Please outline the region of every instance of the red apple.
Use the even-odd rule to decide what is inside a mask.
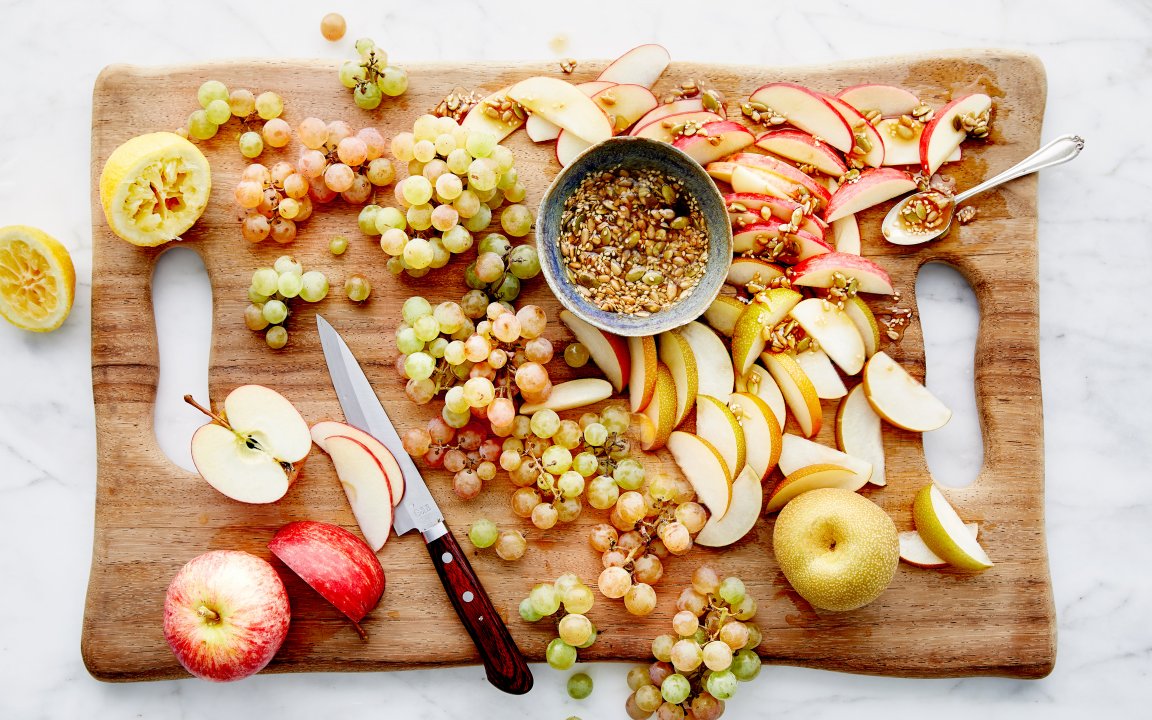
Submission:
[[[703,104],[701,99],[699,97],[685,99],[659,105],[638,120],[630,134],[636,135],[637,131],[648,125],[671,115],[690,112],[703,111]]]
[[[847,167],[837,151],[809,134],[799,130],[785,128],[764,133],[757,137],[756,146],[797,163],[810,165],[820,172],[836,177],[843,175],[847,171]]]
[[[766,172],[776,176],[796,186],[801,186],[823,203],[827,203],[831,196],[828,190],[809,176],[791,164],[763,154],[741,152],[730,156],[727,160],[760,172]]]
[[[667,49],[657,44],[645,44],[636,47],[625,53],[608,65],[596,79],[618,83],[636,84],[650,88],[667,68],[670,62],[670,55]]]
[[[770,108],[772,112],[784,117],[792,125],[810,134],[821,138],[840,151],[849,152],[855,142],[850,126],[822,94],[796,84],[779,82],[764,85],[751,95],[750,102],[760,103]]]
[[[578,341],[586,347],[591,358],[602,371],[617,392],[621,392],[626,386],[630,378],[631,370],[631,361],[627,341],[622,337],[597,328],[566,310],[562,310],[559,315],[561,320],[573,333]]]
[[[879,167],[884,163],[885,147],[875,127],[855,108],[841,100],[831,96],[826,96],[827,100],[842,116],[853,129],[856,147],[852,150],[860,150],[859,158],[867,165],[873,167]],[[865,139],[869,150],[864,151],[860,139],[861,135]]]
[[[858,178],[839,187],[830,200],[825,210],[825,220],[829,223],[917,189],[916,181],[907,172],[889,167],[866,169]]]
[[[955,99],[939,110],[924,128],[920,138],[920,159],[924,171],[929,174],[934,173],[955,151],[968,134],[958,121],[961,116],[970,114],[978,116],[990,112],[992,99],[984,93],[975,93]]]
[[[704,124],[698,133],[690,136],[682,136],[675,139],[673,145],[687,154],[703,166],[752,145],[756,137],[744,126],[734,122],[723,120]]]
[[[747,193],[729,193],[724,196],[724,201],[735,228],[765,220],[764,207],[770,215],[784,222],[790,222],[795,210],[801,207],[798,203],[789,199],[774,197],[769,195],[746,192]],[[799,228],[819,238],[823,237],[828,226],[823,220],[813,215],[804,215]]]
[[[666,116],[642,126],[638,123],[645,122],[644,118],[637,122],[636,126],[630,134],[636,136],[671,143],[679,136],[673,133],[673,128],[690,122],[701,125],[725,120],[716,113],[704,110],[695,110]]]
[[[835,274],[839,273],[845,277],[858,279],[858,290],[865,292],[891,295],[894,291],[890,276],[881,266],[866,258],[853,254],[837,252],[831,252],[811,257],[793,267],[792,285],[799,286],[831,288],[835,281]]]
[[[290,619],[289,599],[282,581],[267,561],[243,551],[217,550],[200,555],[184,565],[171,582],[167,590],[164,609],[164,636],[180,664],[193,675],[202,679],[219,682],[238,680],[256,674],[269,663],[287,636]]]

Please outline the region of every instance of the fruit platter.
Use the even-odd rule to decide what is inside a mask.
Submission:
[[[101,680],[232,679],[256,672],[371,671],[479,663],[483,659],[448,596],[419,534],[391,532],[414,478],[394,456],[410,457],[520,654],[560,670],[598,659],[645,663],[629,676],[628,714],[646,718],[667,703],[706,718],[765,662],[898,676],[1045,676],[1054,664],[1054,615],[1044,539],[1042,428],[1038,358],[1035,178],[1022,178],[959,208],[949,234],[916,247],[887,243],[880,222],[899,198],[919,189],[946,194],[981,183],[1038,148],[1045,100],[1044,70],[1032,56],[981,50],[791,69],[675,62],[659,45],[639,46],[614,60],[406,65],[362,39],[348,62],[253,61],[161,68],[111,66],[100,75],[93,98],[93,377],[99,461],[94,551],[81,646],[88,671]],[[928,261],[955,265],[974,287],[982,313],[974,367],[986,462],[977,481],[962,489],[934,485],[920,441],[952,414],[924,385],[923,336],[914,295],[918,269]],[[214,291],[209,398],[188,398],[206,424],[191,440],[198,472],[181,471],[162,454],[151,429],[159,364],[149,285],[157,257],[176,244],[202,257]],[[559,174],[586,161],[614,136],[667,145],[694,162],[727,214],[723,232],[733,251],[721,267],[688,253],[707,239],[697,203],[679,179],[618,169],[578,186],[555,227],[541,227],[541,207]],[[215,572],[270,583],[266,646],[248,666],[215,677],[194,650],[197,627],[230,611],[181,607]],[[345,411],[317,325],[331,324],[356,360],[404,445],[386,447]],[[579,303],[643,319],[698,300],[702,310],[669,331],[619,334],[590,321]],[[906,212],[908,226],[931,231],[940,215],[923,204]],[[344,569],[325,581],[324,552]],[[563,273],[541,272],[552,253]]]

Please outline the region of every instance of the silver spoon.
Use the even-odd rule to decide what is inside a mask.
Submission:
[[[1084,147],[1084,140],[1078,135],[1066,135],[1055,139],[1012,167],[968,190],[952,197],[936,191],[919,192],[907,197],[895,205],[886,215],[882,224],[882,234],[891,243],[899,245],[915,245],[932,240],[944,234],[949,230],[955,209],[959,204],[978,194],[1009,181],[1042,169],[1067,162],[1075,158]],[[910,211],[917,219],[910,222],[902,216],[902,210],[915,202],[925,207],[924,216],[919,216]],[[932,217],[933,210],[938,214],[929,227],[923,222],[927,217]]]

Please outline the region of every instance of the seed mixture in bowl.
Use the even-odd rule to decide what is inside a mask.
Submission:
[[[559,246],[567,277],[579,293],[602,310],[645,317],[688,298],[703,277],[710,247],[707,229],[698,203],[678,180],[659,170],[618,168],[588,175],[566,201],[560,222]]]

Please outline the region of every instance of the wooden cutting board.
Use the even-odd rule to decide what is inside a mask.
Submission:
[[[914,249],[887,245],[877,231],[884,207],[863,214],[864,253],[883,263],[904,295],[899,306],[915,309],[915,278],[920,265],[933,260],[956,266],[975,289],[981,312],[975,363],[976,392],[984,441],[984,467],[974,485],[948,493],[964,519],[981,523],[981,541],[997,564],[982,575],[901,565],[892,585],[874,604],[850,613],[817,612],[788,587],[772,556],[770,516],[736,546],[716,551],[701,549],[667,562],[656,613],[644,620],[627,615],[620,603],[599,597],[590,615],[602,633],[580,660],[646,660],[652,636],[669,631],[675,598],[702,561],[743,578],[758,603],[764,661],[864,673],[921,677],[976,675],[1044,677],[1055,663],[1054,610],[1046,556],[1038,320],[1036,177],[1032,175],[977,199],[978,220],[938,242]],[[103,681],[132,681],[186,676],[162,638],[162,609],[166,585],[184,562],[210,549],[243,549],[271,559],[266,544],[280,525],[308,517],[358,530],[329,459],[317,450],[284,500],[265,507],[233,502],[165,459],[151,425],[159,366],[149,285],[153,266],[163,249],[137,249],[114,236],[105,225],[96,191],[100,169],[114,148],[136,134],[179,127],[196,106],[196,87],[210,77],[237,87],[280,92],[292,125],[309,115],[378,127],[390,138],[456,88],[493,90],[533,74],[560,74],[556,64],[463,63],[411,66],[411,91],[371,112],[358,111],[336,79],[336,62],[249,61],[166,68],[108,67],[94,90],[92,158],[93,277],[92,360],[99,457],[93,558],[81,647],[88,671]],[[213,166],[213,189],[208,211],[181,243],[203,257],[214,290],[210,394],[215,404],[240,383],[262,383],[285,394],[310,422],[342,417],[322,359],[313,314],[320,310],[347,338],[401,431],[425,422],[433,411],[407,403],[392,365],[397,353],[391,340],[403,298],[423,293],[434,302],[460,298],[462,262],[422,280],[391,277],[376,242],[357,232],[354,209],[341,201],[317,210],[292,246],[251,245],[241,239],[232,192],[245,162],[236,149],[234,122],[203,147]],[[765,81],[794,81],[828,92],[865,81],[905,85],[938,108],[953,92],[982,88],[996,100],[991,142],[965,144],[963,162],[949,169],[963,189],[1015,163],[1038,147],[1046,93],[1045,73],[1037,58],[998,51],[971,51],[802,68],[742,67],[676,63],[655,87],[658,96],[691,77],[723,90],[732,108]],[[417,534],[392,539],[379,554],[389,582],[381,604],[365,621],[368,641],[277,560],[294,608],[290,634],[267,672],[381,670],[477,663],[477,655],[446,599]],[[572,570],[592,584],[600,571],[599,556],[587,546],[587,529],[606,515],[588,507],[575,524],[540,532],[510,513],[511,485],[503,474],[471,503],[454,497],[447,472],[429,471],[425,477],[462,545],[469,522],[480,515],[525,531],[531,544],[524,560],[506,564],[491,552],[473,553],[472,562],[527,658],[540,661],[555,628],[521,622],[515,608],[533,585]],[[294,305],[288,348],[272,352],[241,320],[251,272],[286,251],[328,274],[336,289],[350,272],[365,272],[375,289],[371,301],[357,308],[336,290],[318,306]],[[930,479],[919,435],[885,426],[889,485],[863,491],[890,513],[900,530],[910,529],[912,496]],[[520,131],[509,138],[533,208],[557,169],[551,144],[535,146]],[[547,335],[560,351],[570,339],[544,282],[531,281],[521,299],[543,305],[552,319]],[[884,342],[889,354],[923,376],[922,329],[915,320],[899,343]],[[338,259],[326,252],[329,237],[348,234],[352,248]],[[606,63],[582,61],[570,80],[591,80]],[[295,157],[296,149],[265,152],[263,162]],[[666,452],[645,462],[677,472]],[[556,360],[553,377],[577,375]],[[892,302],[878,297],[871,305],[884,312]],[[830,421],[820,439],[834,445]],[[825,418],[835,415],[835,403],[824,403]]]

